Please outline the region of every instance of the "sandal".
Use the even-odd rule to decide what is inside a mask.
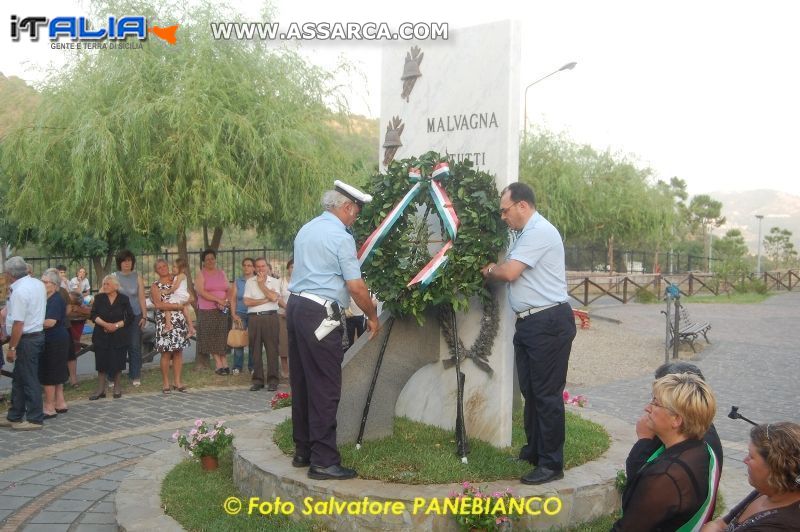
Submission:
[[[187,387],[185,386],[179,386],[181,387],[175,386],[173,384],[172,389],[182,393],[188,393],[187,391]]]
[[[162,394],[167,395],[171,394],[171,392],[169,388],[165,388],[167,389],[162,389]]]
[[[121,392],[116,392],[114,393],[113,394],[113,398],[116,399],[123,397]]]

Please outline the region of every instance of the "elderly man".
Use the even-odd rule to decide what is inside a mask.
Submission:
[[[521,391],[525,399],[524,420],[527,441],[518,458],[531,462],[536,467],[520,479],[524,484],[541,484],[563,477],[563,448],[565,437],[565,412],[562,394],[565,386],[571,347],[576,331],[572,309],[568,303],[564,247],[557,229],[536,211],[534,191],[524,183],[514,183],[502,190],[500,202],[501,218],[516,235],[509,248],[505,262],[500,264],[490,263],[481,270],[487,280],[508,282],[509,303],[516,315],[516,331],[514,337],[515,358]]]
[[[10,337],[6,356],[7,362],[15,362],[12,389],[12,403],[5,420],[0,420],[0,426],[11,427],[18,430],[28,430],[41,429],[44,417],[42,399],[42,390],[38,375],[39,360],[44,348],[44,337],[43,328],[47,298],[44,283],[28,275],[28,266],[21,257],[16,256],[8,259],[5,264],[5,272],[10,295],[7,304],[6,329]]]
[[[289,287],[291,293],[287,306],[287,325],[289,340],[290,381],[293,394],[292,413],[295,454],[291,464],[296,467],[309,467],[308,476],[314,479],[348,479],[356,476],[356,471],[341,466],[336,443],[336,417],[341,391],[342,364],[343,360],[341,314],[348,305],[351,296],[367,316],[370,339],[380,330],[376,309],[361,275],[354,240],[348,229],[355,221],[364,203],[369,202],[372,197],[346,184],[336,181],[335,189],[325,193],[321,202],[326,212],[302,226],[294,242],[294,269]]]
[[[275,391],[279,382],[279,355],[278,351],[279,335],[278,301],[280,296],[280,281],[271,276],[272,270],[265,258],[261,257],[255,260],[256,275],[246,280],[243,301],[248,310],[248,324],[249,350],[254,363],[253,370],[251,391],[257,391],[264,387],[265,380],[262,354],[262,346],[266,350],[267,364],[267,375],[266,380],[269,391]]]

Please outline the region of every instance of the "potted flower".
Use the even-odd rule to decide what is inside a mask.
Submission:
[[[173,439],[177,441],[180,447],[189,451],[196,457],[200,458],[203,470],[215,470],[218,466],[218,459],[222,451],[232,443],[233,437],[231,429],[224,426],[222,421],[218,421],[214,424],[205,422],[201,419],[197,419],[194,424],[194,428],[186,434],[182,434],[178,429],[173,435]]]
[[[511,530],[511,519],[518,519],[518,515],[505,511],[497,511],[498,506],[509,509],[511,500],[513,496],[511,491],[508,487],[505,491],[489,493],[485,487],[481,488],[465,481],[462,485],[461,493],[451,493],[450,497],[455,499],[470,498],[483,500],[482,506],[486,511],[477,514],[470,512],[458,512],[454,516],[461,529],[467,531],[488,531]],[[506,504],[500,505],[496,504],[499,499],[503,499]]]
[[[277,392],[272,398],[270,403],[272,409],[277,409],[286,407],[291,406],[292,402],[291,395],[285,392]]]

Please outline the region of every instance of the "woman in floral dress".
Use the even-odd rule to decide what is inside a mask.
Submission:
[[[170,288],[173,281],[169,265],[166,260],[160,259],[155,263],[155,271],[160,278],[151,286],[151,299],[156,309],[156,338],[155,347],[161,354],[160,366],[162,377],[162,394],[170,394],[172,389],[186,393],[187,389],[182,383],[182,350],[189,346],[190,328],[182,311],[183,305],[168,303],[169,294],[162,294],[163,290]],[[164,312],[170,310],[175,312],[170,312],[172,328],[168,331],[165,326]],[[173,373],[173,385],[170,389],[169,372],[170,361],[172,363]]]

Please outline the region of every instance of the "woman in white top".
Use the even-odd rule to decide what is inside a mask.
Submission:
[[[69,291],[76,291],[80,293],[84,296],[89,295],[91,289],[89,281],[87,278],[87,273],[85,268],[82,265],[78,270],[76,276],[72,278],[69,282]]]

